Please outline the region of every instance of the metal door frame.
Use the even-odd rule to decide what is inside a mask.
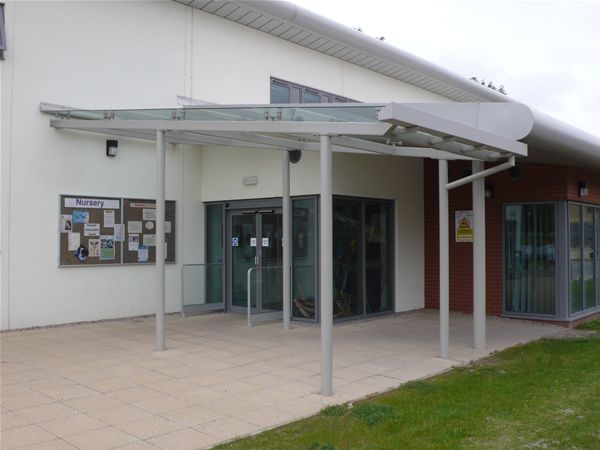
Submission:
[[[246,214],[255,216],[255,220],[257,244],[255,248],[255,257],[259,256],[262,258],[262,222],[261,211],[276,214],[282,214],[281,200],[269,202],[262,201],[257,204],[245,202],[234,203],[227,206],[225,211],[226,229],[226,237],[225,242],[227,246],[225,253],[225,268],[226,276],[225,299],[225,310],[232,313],[247,313],[247,307],[236,306],[232,304],[233,288],[233,255],[231,242],[232,236],[232,220],[233,216]],[[252,314],[267,312],[262,309],[262,293],[259,286],[257,293],[256,307],[251,310]],[[260,264],[263,263],[261,258]]]

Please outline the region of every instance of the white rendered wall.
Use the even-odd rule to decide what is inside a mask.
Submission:
[[[64,2],[8,2],[6,6],[8,41],[6,60],[0,63],[1,76],[2,202],[1,320],[2,329],[101,319],[153,313],[154,299],[153,266],[57,268],[59,194],[152,198],[155,194],[153,143],[119,138],[119,154],[114,160],[103,155],[106,136],[55,130],[48,126],[49,117],[38,111],[40,101],[84,108],[175,107],[178,94],[220,103],[269,103],[269,77],[274,76],[364,101],[440,101],[438,96],[237,24],[170,1]],[[179,311],[181,298],[181,264],[202,261],[202,200],[281,196],[280,159],[276,152],[169,146],[167,157],[167,199],[177,200],[177,264],[167,266],[167,311]],[[395,199],[397,215],[396,309],[404,310],[423,306],[422,166],[419,159],[335,155],[334,193]],[[318,154],[306,153],[301,163],[292,169],[293,195],[318,192]],[[260,183],[253,191],[241,186],[241,174],[260,175]],[[231,170],[237,163],[243,170]],[[408,221],[406,211],[414,212]]]
[[[374,155],[334,153],[333,162],[333,194],[394,200],[395,212],[395,272],[396,312],[419,308],[424,306],[424,280],[423,225],[424,221],[422,160],[418,158],[404,158]],[[275,150],[253,151],[238,149],[205,148],[201,149],[200,189],[203,201],[262,198],[281,196],[282,185],[279,152]],[[305,152],[300,162],[291,167],[291,196],[318,194],[320,190],[319,167],[319,152]],[[251,175],[258,176],[258,186],[244,186],[241,179]]]

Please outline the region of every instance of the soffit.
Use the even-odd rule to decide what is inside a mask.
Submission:
[[[457,88],[432,77],[418,72],[401,64],[360,49],[341,41],[266,13],[247,4],[225,0],[174,0],[180,3],[197,9],[255,29],[296,44],[311,49],[420,88],[458,102],[476,102],[490,100]]]

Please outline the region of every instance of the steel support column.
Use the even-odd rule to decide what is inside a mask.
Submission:
[[[473,346],[477,349],[484,349],[486,345],[486,246],[485,219],[485,178],[480,178],[472,182],[473,230],[474,228],[473,245]],[[475,174],[484,170],[484,161],[472,161],[472,173]]]
[[[449,229],[448,218],[449,214],[448,203],[448,192],[447,188],[448,180],[448,164],[446,160],[438,160],[439,174],[439,267],[439,299],[440,321],[440,354],[441,358],[447,359],[449,354],[448,350],[449,344]]]
[[[291,237],[292,232],[291,225],[291,209],[290,186],[290,157],[288,149],[282,152],[282,203],[283,225],[283,260],[282,265],[283,269],[283,327],[286,331],[290,327],[291,307]]]
[[[166,132],[159,129],[156,133],[156,227],[155,231],[156,235],[156,245],[155,249],[156,259],[155,265],[156,275],[156,350],[161,351],[165,349],[164,317],[165,315],[165,176],[166,154]]]
[[[328,396],[333,395],[333,346],[332,342],[333,328],[333,263],[332,238],[333,230],[332,207],[332,148],[330,136],[320,135],[320,182],[321,186],[320,209],[321,226],[320,231],[320,263],[321,269],[320,292],[321,361],[321,394]]]

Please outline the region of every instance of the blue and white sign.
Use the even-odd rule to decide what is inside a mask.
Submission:
[[[232,247],[238,247],[239,245],[239,238],[237,237],[232,237]]]

